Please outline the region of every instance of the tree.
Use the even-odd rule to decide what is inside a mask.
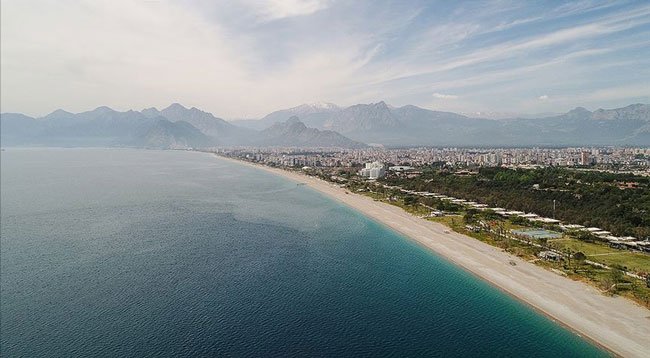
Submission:
[[[589,242],[593,242],[596,240],[595,239],[594,235],[589,232],[585,231],[575,231],[571,233],[573,237],[581,241]]]
[[[585,254],[583,252],[577,251],[573,256],[575,260],[581,263],[583,263],[586,259],[587,258]]]
[[[513,224],[518,225],[520,225],[525,226],[529,224],[529,220],[528,220],[525,218],[517,216],[513,216],[509,219]]]
[[[463,218],[466,223],[470,223],[474,222],[476,217],[478,214],[478,210],[474,209],[468,209],[465,214]]]
[[[487,220],[500,220],[501,218],[501,216],[495,213],[495,212],[491,210],[487,210],[483,212],[483,217]]]
[[[413,205],[417,204],[418,200],[419,199],[415,196],[411,195],[408,195],[404,197],[404,204],[407,205]]]

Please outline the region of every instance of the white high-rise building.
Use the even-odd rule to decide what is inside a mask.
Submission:
[[[373,162],[365,164],[365,168],[361,169],[359,173],[360,176],[366,177],[370,179],[375,179],[382,178],[385,174],[384,164],[378,161]]]

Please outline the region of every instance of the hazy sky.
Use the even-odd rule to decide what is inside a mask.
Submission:
[[[121,1],[61,1],[1,0],[1,111],[43,115],[58,108],[76,112],[106,105],[119,110],[163,107],[173,102],[195,106],[227,118],[258,117],[272,111],[308,102],[325,101],[345,105],[383,101],[396,105],[413,104],[428,108],[463,112],[497,111],[529,113],[565,111],[576,106],[612,108],[638,102],[650,103],[650,1],[644,1],[447,1],[341,1],[331,0]]]

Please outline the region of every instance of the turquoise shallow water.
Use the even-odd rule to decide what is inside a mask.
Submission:
[[[481,356],[595,357],[607,354],[494,288],[382,226],[308,188],[258,170],[220,160],[202,153],[113,149],[8,149],[1,154],[0,345],[2,357],[141,356],[440,356],[472,357]]]

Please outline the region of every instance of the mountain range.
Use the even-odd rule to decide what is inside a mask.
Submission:
[[[306,104],[273,112],[258,120],[240,120],[230,122],[194,107],[188,108],[176,103],[164,109],[149,108],[138,111],[119,112],[107,107],[100,107],[94,110],[75,114],[59,109],[39,119],[17,113],[1,113],[0,118],[0,140],[3,146],[125,146],[168,148],[177,148],[244,145],[253,146],[337,147],[352,148],[363,147],[364,143],[391,146],[560,146],[583,145],[650,145],[650,104],[633,104],[622,108],[591,111],[580,107],[563,114],[534,118],[519,118],[497,119],[476,118],[456,113],[430,110],[411,105],[394,107],[382,102],[341,107],[330,103]]]
[[[498,120],[482,118],[475,118],[455,113],[430,110],[411,105],[395,108],[383,102],[369,104],[359,104],[344,108],[333,105],[324,107],[320,105],[314,106],[305,105],[271,113],[254,123],[250,121],[237,121],[232,123],[250,128],[268,126],[290,115],[299,115],[304,124],[315,128],[335,131],[356,141],[394,146],[432,145],[439,146],[457,145],[462,146],[557,146],[584,145],[650,145],[650,104],[633,104],[622,108],[612,109],[599,109],[593,112],[580,107],[563,114],[536,118],[511,118]]]
[[[99,107],[94,110],[75,114],[58,109],[45,117],[33,118],[21,114],[7,113],[0,114],[0,139],[3,146],[131,146],[144,147],[179,148],[191,146],[207,146],[217,142],[186,121],[173,121],[159,115],[146,115],[141,112],[133,111],[119,112],[106,107]]]
[[[106,107],[100,107],[94,110],[75,114],[58,109],[45,117],[36,118],[14,113],[4,113],[0,115],[0,140],[3,146],[124,146],[158,148],[175,148],[229,146],[239,145],[256,146],[333,147],[356,148],[365,146],[365,144],[353,141],[333,131],[323,131],[307,127],[295,116],[282,123],[278,123],[261,131],[234,125],[209,113],[193,107],[188,109],[177,102],[164,109],[148,108],[139,112],[133,111],[120,112]]]

